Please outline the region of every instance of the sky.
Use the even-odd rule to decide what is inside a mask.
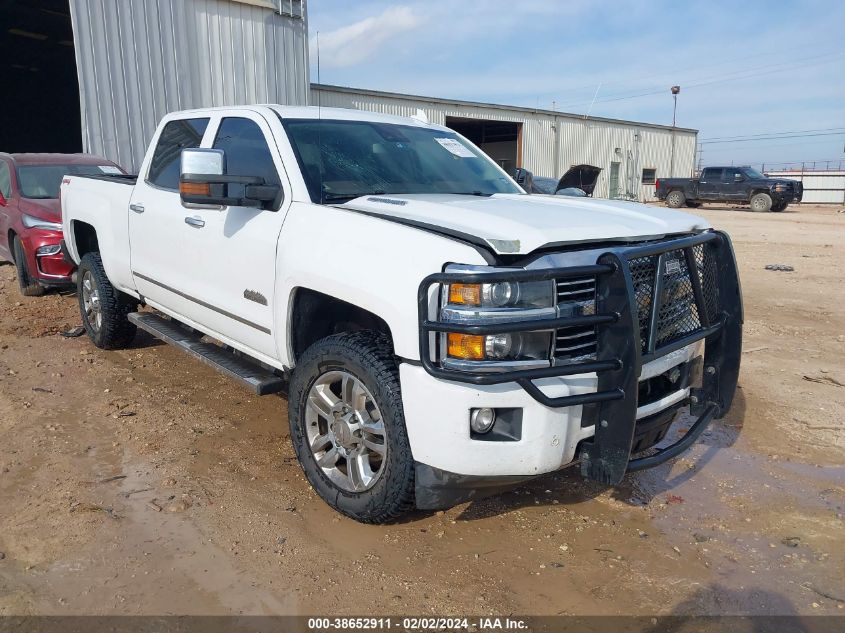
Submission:
[[[321,83],[412,94],[522,106],[672,125],[673,106],[670,86],[681,85],[677,103],[677,126],[699,129],[702,164],[766,164],[766,169],[815,161],[845,161],[845,2],[813,0],[724,1],[600,0],[308,0],[312,81],[317,81],[318,35]]]

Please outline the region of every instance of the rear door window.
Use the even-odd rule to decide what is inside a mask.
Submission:
[[[209,122],[208,118],[171,120],[164,127],[160,136],[150,165],[147,182],[158,187],[176,191],[179,186],[181,153],[184,148],[199,148]]]

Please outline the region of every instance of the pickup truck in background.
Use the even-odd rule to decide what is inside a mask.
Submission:
[[[698,178],[689,179],[683,178],[658,179],[656,183],[656,197],[660,200],[665,200],[667,205],[672,208],[679,208],[685,205],[689,207],[697,207],[706,202],[748,204],[753,211],[760,212],[772,211],[781,213],[791,202],[800,202],[803,196],[803,183],[794,180],[769,178],[750,167],[706,167]]]
[[[445,508],[577,463],[587,478],[616,485],[627,472],[661,464],[682,452],[731,406],[740,363],[742,304],[730,238],[693,215],[629,202],[529,195],[479,149],[448,128],[411,119],[344,109],[256,106],[196,110],[170,114],[160,123],[138,175],[68,175],[61,186],[66,255],[78,264],[79,311],[90,339],[101,349],[129,346],[138,326],[210,364],[261,395],[287,391],[291,441],[308,480],[327,504],[361,522],[391,522],[413,508]],[[670,445],[643,453],[663,441],[680,410],[688,408],[695,418]]]

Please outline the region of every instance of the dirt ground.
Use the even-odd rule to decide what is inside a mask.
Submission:
[[[742,276],[746,318],[741,384],[732,412],[683,457],[657,469],[629,476],[618,488],[583,483],[576,468],[541,478],[512,493],[433,514],[420,513],[396,526],[363,526],[334,514],[312,491],[302,476],[289,442],[284,399],[257,397],[177,351],[140,334],[131,350],[100,352],[85,338],[63,338],[57,333],[79,324],[75,295],[53,293],[37,299],[19,296],[13,266],[0,266],[0,614],[694,614],[845,614],[845,360],[845,215],[835,208],[804,208],[768,215],[713,207],[699,211],[734,238]],[[768,271],[766,264],[789,264],[795,272]]]

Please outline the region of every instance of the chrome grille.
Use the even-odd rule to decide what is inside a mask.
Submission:
[[[558,364],[594,359],[597,349],[596,331],[594,326],[560,328],[556,332],[554,356]],[[563,314],[593,314],[595,310],[595,292],[596,280],[592,276],[587,278],[559,280],[556,281],[557,300]]]
[[[556,281],[557,295],[557,299],[558,303],[577,301],[592,301],[595,297],[595,278],[589,277],[590,278],[559,280]]]

